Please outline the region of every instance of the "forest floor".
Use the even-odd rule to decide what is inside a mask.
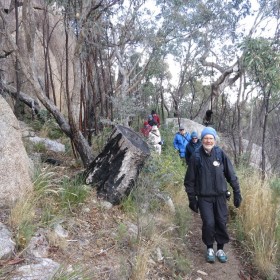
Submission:
[[[83,206],[80,207],[78,211],[73,211],[71,217],[65,221],[65,225],[69,233],[68,241],[64,248],[62,242],[57,246],[53,246],[50,251],[50,258],[67,266],[76,267],[82,264],[87,267],[87,279],[93,280],[97,279],[102,280],[122,280],[126,279],[141,280],[163,280],[172,279],[176,280],[180,279],[185,280],[257,280],[261,279],[254,270],[250,263],[250,259],[243,248],[234,237],[234,232],[231,233],[231,241],[225,245],[225,251],[228,256],[228,263],[221,263],[217,260],[212,264],[205,262],[205,247],[201,240],[201,220],[199,214],[192,213],[189,228],[184,240],[182,249],[188,261],[188,267],[185,274],[180,273],[180,277],[177,277],[173,266],[168,263],[168,258],[164,259],[160,261],[156,258],[152,258],[140,252],[139,243],[136,245],[132,240],[131,235],[134,230],[133,223],[124,212],[121,206],[115,206],[111,208],[102,207],[97,197],[96,190],[93,189]],[[143,259],[142,268],[146,272],[140,275],[133,274],[133,266],[135,270],[135,256],[141,255]],[[155,225],[159,227],[164,228],[165,219],[158,214],[154,221]],[[152,246],[148,240],[141,244],[147,244],[146,253],[149,252],[148,247]],[[121,229],[119,225],[126,225],[126,229]],[[143,264],[146,260],[147,264]]]
[[[135,254],[131,251],[137,251],[136,247],[132,244],[130,239],[116,231],[120,224],[129,224],[127,218],[119,206],[115,206],[110,209],[100,208],[95,197],[95,192],[87,202],[86,207],[89,211],[81,211],[75,215],[72,221],[68,221],[68,229],[72,235],[68,238],[72,244],[64,249],[53,250],[50,257],[60,263],[69,264],[74,267],[81,264],[87,265],[90,274],[87,274],[87,279],[94,280],[98,279],[111,280],[122,280],[126,279],[141,280],[165,280],[169,279],[196,280],[258,280],[262,279],[254,271],[250,263],[248,256],[235,239],[231,239],[230,243],[225,245],[225,251],[228,255],[228,259],[227,263],[221,263],[217,260],[212,264],[205,262],[205,247],[201,240],[201,220],[199,214],[192,214],[191,224],[190,229],[186,236],[184,249],[189,265],[187,272],[184,276],[176,277],[172,266],[168,265],[167,260],[159,261],[154,261],[148,258],[147,264],[148,268],[144,266],[146,276],[140,275],[131,277],[131,273]]]
[[[231,233],[232,239],[224,248],[228,256],[228,262],[223,264],[217,261],[212,264],[205,262],[205,247],[201,240],[201,220],[199,214],[192,213],[186,236],[177,243],[175,234],[167,241],[169,248],[176,248],[173,252],[181,251],[186,259],[186,267],[178,270],[170,260],[174,257],[163,249],[160,254],[161,259],[155,256],[159,245],[154,246],[150,239],[141,240],[140,246],[131,236],[137,234],[137,227],[123,210],[121,205],[110,208],[104,207],[97,197],[96,190],[92,188],[86,201],[76,209],[72,209],[67,217],[60,217],[60,222],[70,235],[65,239],[50,239],[49,257],[63,266],[62,272],[54,279],[73,280],[129,280],[224,280],[262,280],[254,271],[251,265],[250,260],[246,252],[233,237],[235,233]],[[170,230],[163,215],[159,212],[152,222],[164,232]],[[65,175],[72,176],[68,165],[54,167],[58,177]],[[70,163],[70,159],[61,159],[62,161]],[[6,223],[7,217],[0,220]],[[81,268],[81,273],[75,273]],[[183,267],[185,260],[181,260]]]

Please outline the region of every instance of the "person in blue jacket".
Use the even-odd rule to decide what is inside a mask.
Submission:
[[[185,132],[185,128],[182,126],[179,127],[179,132],[176,133],[173,141],[173,145],[175,149],[176,150],[177,150],[181,159],[185,160],[185,155],[186,147],[189,142],[191,139],[191,137],[189,133],[187,132]]]

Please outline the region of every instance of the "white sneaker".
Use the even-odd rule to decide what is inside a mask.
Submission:
[[[215,253],[213,249],[212,248],[208,248],[210,249],[207,249],[206,257],[206,261],[210,263],[214,263],[215,261]]]
[[[223,263],[227,262],[228,259],[227,256],[224,251],[220,249],[220,250],[217,251],[216,254],[217,257],[220,262]]]

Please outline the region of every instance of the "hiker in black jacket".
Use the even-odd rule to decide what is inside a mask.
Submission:
[[[215,130],[211,127],[207,127],[201,132],[202,146],[195,151],[190,159],[184,182],[185,187],[189,200],[189,207],[195,212],[200,211],[202,222],[202,240],[207,247],[206,260],[211,263],[215,262],[215,253],[213,247],[214,241],[218,242],[216,255],[219,261],[223,263],[227,261],[227,256],[223,250],[224,244],[229,242],[229,236],[227,230],[227,221],[228,213],[226,193],[227,193],[227,181],[233,189],[234,205],[237,209],[240,205],[242,200],[239,183],[230,159],[226,155],[219,147],[215,146],[217,134]]]
[[[196,149],[201,146],[201,141],[202,140],[198,139],[198,135],[197,134],[194,130],[191,134],[191,139],[187,145],[186,147],[186,151],[185,155],[187,166],[189,163],[189,161],[191,156]]]

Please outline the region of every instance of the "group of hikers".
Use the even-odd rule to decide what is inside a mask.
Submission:
[[[197,132],[193,131],[190,135],[188,132],[185,132],[185,128],[182,126],[179,127],[179,132],[176,133],[173,141],[173,145],[176,151],[178,151],[180,157],[183,161],[185,160],[187,165],[188,165],[190,158],[192,154],[195,150],[197,148],[201,145],[201,141],[198,137],[198,136]]]
[[[150,130],[151,131],[153,126],[156,126],[158,129],[160,126],[160,119],[155,110],[152,110],[150,116],[149,114],[147,120],[144,121],[143,128],[141,130],[142,134],[146,137],[150,136],[149,135]]]
[[[205,257],[207,262],[214,263],[217,257],[219,262],[224,263],[228,262],[228,257],[224,250],[224,245],[229,242],[229,236],[227,228],[228,212],[228,207],[227,203],[230,199],[230,194],[227,184],[230,185],[233,191],[233,205],[237,208],[241,206],[242,199],[238,177],[237,177],[233,166],[229,158],[222,149],[215,144],[218,136],[216,130],[211,126],[209,121],[202,130],[200,140],[196,131],[190,133],[186,132],[184,127],[180,125],[179,130],[175,135],[173,145],[182,160],[186,162],[187,168],[184,180],[185,190],[187,194],[189,202],[189,208],[196,213],[199,213],[202,220],[202,241],[206,247],[206,252]],[[150,134],[153,130],[158,131],[161,122],[154,117],[155,111],[148,117],[146,130],[144,125],[142,132],[147,138]],[[216,252],[213,246],[216,241]],[[162,141],[158,137],[155,141]],[[146,136],[144,132],[149,131]]]
[[[163,141],[162,141],[159,129],[160,125],[160,119],[158,115],[155,110],[152,110],[150,116],[149,114],[147,120],[144,121],[144,124],[142,128],[141,127],[141,132],[148,140],[148,142],[154,149],[158,154],[161,154],[161,147],[163,143]]]

